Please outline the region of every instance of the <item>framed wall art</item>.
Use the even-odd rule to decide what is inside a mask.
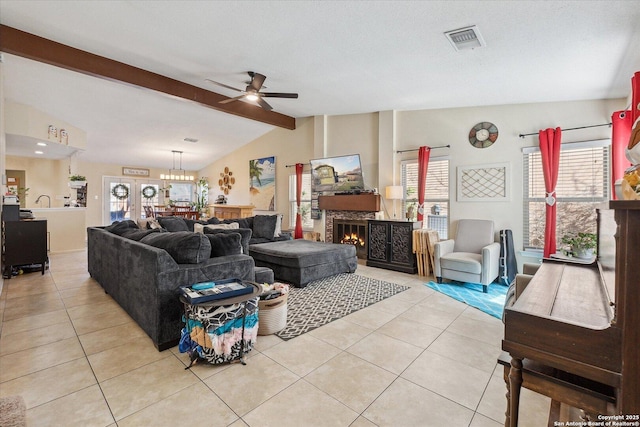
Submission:
[[[457,197],[458,201],[508,201],[510,198],[510,176],[509,163],[492,164],[471,166],[458,166],[457,171]]]
[[[271,211],[276,211],[275,200],[275,182],[276,160],[274,156],[250,160],[249,164],[250,200],[256,210]]]

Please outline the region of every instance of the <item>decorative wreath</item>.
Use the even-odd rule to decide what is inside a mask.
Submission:
[[[129,191],[128,187],[123,184],[118,184],[113,187],[112,192],[111,192],[114,197],[120,200],[128,199],[129,195]]]
[[[152,199],[157,195],[157,191],[155,187],[150,185],[144,187],[141,191],[142,195],[145,199]]]

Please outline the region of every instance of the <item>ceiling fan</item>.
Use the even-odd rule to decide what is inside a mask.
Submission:
[[[211,83],[236,91],[244,93],[236,97],[224,100],[219,102],[220,104],[224,104],[243,99],[256,102],[264,109],[270,111],[273,109],[263,98],[269,97],[280,98],[290,98],[297,99],[299,94],[295,93],[259,92],[263,86],[266,76],[256,72],[250,71],[247,73],[251,78],[245,90],[238,89],[209,79],[205,79]]]

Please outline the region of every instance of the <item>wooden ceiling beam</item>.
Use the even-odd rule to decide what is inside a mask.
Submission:
[[[0,25],[0,51],[34,60],[95,77],[127,84],[159,92],[182,99],[194,102],[219,111],[291,130],[295,129],[295,118],[243,102],[234,102],[226,104],[218,103],[229,98],[220,94],[114,60],[56,42],[4,25]]]

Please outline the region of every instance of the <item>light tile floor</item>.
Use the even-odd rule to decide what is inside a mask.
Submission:
[[[360,265],[356,274],[410,286],[409,290],[286,342],[272,335],[259,338],[245,365],[197,365],[185,371],[189,359],[175,348],[159,353],[136,323],[87,275],[86,251],[50,255],[50,268],[45,275],[30,273],[4,281],[0,305],[0,396],[20,394],[25,398],[29,426],[253,426],[303,427],[444,426],[497,427],[503,425],[506,402],[502,369],[496,363],[504,327],[500,321],[424,286],[426,278]],[[520,418],[522,427],[545,427],[550,401],[541,396],[523,389]]]

